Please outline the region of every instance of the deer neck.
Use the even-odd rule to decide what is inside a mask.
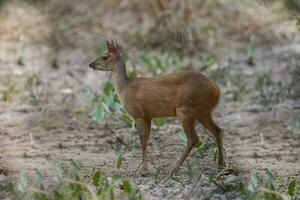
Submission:
[[[123,92],[127,86],[129,79],[129,78],[127,75],[125,61],[122,55],[117,65],[112,73],[112,78],[115,89],[117,94],[121,101],[122,103],[123,97]]]

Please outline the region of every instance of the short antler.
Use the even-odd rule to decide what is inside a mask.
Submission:
[[[118,52],[122,55],[124,55],[124,51],[122,47],[122,46],[119,45],[116,41],[117,40],[110,40],[110,44],[111,44],[115,47],[117,48]],[[107,43],[109,43],[108,40]]]

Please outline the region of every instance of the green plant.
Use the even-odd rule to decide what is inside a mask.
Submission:
[[[155,51],[144,51],[140,52],[138,57],[143,64],[147,66],[149,72],[154,76],[155,76],[168,71],[170,68],[175,69],[177,69],[183,66],[184,60],[184,56],[183,56],[179,54],[175,54],[163,53]]]
[[[156,126],[159,127],[163,126],[166,122],[166,119],[164,118],[155,118],[153,121]]]
[[[300,128],[300,112],[295,113],[293,116],[292,115],[288,121],[288,130],[293,133],[294,132]]]
[[[131,183],[127,180],[123,180],[123,182],[122,187],[125,193],[126,193],[129,200],[141,200],[143,199],[142,196],[141,192],[137,189],[132,187]]]
[[[125,162],[125,158],[124,158],[122,153],[120,154],[119,155],[117,159],[117,169],[120,169],[123,163],[124,160]]]
[[[102,91],[102,95],[97,95],[92,92],[89,88],[82,89],[82,93],[84,97],[87,101],[91,102],[92,106],[92,110],[90,114],[93,120],[98,122],[102,120],[106,117],[109,116],[115,119],[120,120],[124,122],[128,125],[132,127],[134,127],[134,121],[132,117],[123,109],[121,104],[116,95],[113,85],[110,81],[109,81],[104,84]]]
[[[6,82],[3,85],[5,86],[3,90],[1,91],[0,92],[3,100],[6,101],[11,101],[16,93],[17,93],[16,87],[12,80],[10,78],[6,78],[8,79],[4,79],[6,80],[2,82]]]
[[[55,47],[50,50],[52,50],[51,53],[51,66],[56,69],[59,68],[58,57],[59,59],[60,50],[59,48],[55,48]]]
[[[28,76],[25,83],[25,89],[29,91],[30,102],[34,105],[38,105],[40,101],[40,93],[37,88],[37,86],[39,82],[39,78],[37,74],[33,74],[29,76]]]
[[[225,67],[224,68],[220,68],[208,71],[208,77],[213,80],[223,85],[227,85],[226,84],[228,81],[230,77],[230,73],[229,68]]]
[[[57,163],[56,168],[56,182],[51,189],[46,186],[47,185],[43,176],[38,170],[35,173],[35,178],[33,183],[30,182],[28,176],[24,173],[21,174],[20,180],[18,184],[14,184],[11,182],[6,186],[6,190],[13,195],[16,199],[29,200],[63,200],[76,199],[85,200],[89,199],[96,200],[111,199],[115,199],[115,188],[119,187],[124,191],[120,193],[125,199],[132,200],[141,200],[142,198],[140,191],[132,186],[128,179],[124,178],[119,174],[115,174],[110,177],[104,178],[102,172],[99,170],[95,172],[92,178],[92,184],[88,183],[82,180],[81,175],[80,168],[75,161],[71,161],[70,171],[67,171],[65,167],[61,163]]]
[[[255,85],[256,88],[259,92],[259,98],[260,102],[264,105],[270,105],[274,103],[278,103],[281,99],[287,96],[290,92],[290,90],[289,85],[286,85],[282,82],[277,82],[272,80],[269,74],[262,74],[258,76]]]
[[[299,56],[294,59],[294,64],[293,62],[294,67],[293,67],[296,72],[296,73],[300,73],[300,57]]]
[[[262,200],[278,200],[287,199],[287,195],[284,194],[279,192],[278,191],[277,185],[273,175],[271,171],[267,169],[266,173],[266,177],[262,178],[256,173],[258,172],[253,172],[251,173],[251,177],[249,183],[246,185],[242,183],[239,186],[239,190],[242,195],[245,199]],[[295,187],[291,186],[290,189],[290,194],[294,194]]]
[[[245,95],[245,93],[246,95],[248,91],[247,87],[248,83],[246,80],[246,77],[236,76],[235,78],[231,78],[232,84],[233,84],[233,88],[231,92],[232,92],[233,96],[233,98],[235,101],[240,100],[242,100]]]
[[[256,49],[256,45],[254,43],[250,43],[248,47],[247,48],[247,60],[246,58],[247,64],[251,65],[255,65],[254,57]]]
[[[288,195],[292,197],[294,199],[296,199],[296,191],[297,183],[295,179],[291,181],[288,186]]]
[[[188,178],[188,182],[190,182],[191,183],[194,177],[194,172],[191,164],[188,160],[187,162],[187,166]]]
[[[25,46],[22,44],[19,49],[17,59],[17,64],[20,65],[24,65],[24,60]]]
[[[201,69],[205,70],[209,68],[211,66],[217,62],[217,56],[215,54],[211,53],[208,54],[208,55],[204,57],[201,63]]]
[[[208,196],[211,196],[216,193],[224,193],[228,192],[233,191],[237,192],[242,199],[247,200],[281,200],[290,199],[294,200],[298,199],[296,196],[296,190],[297,184],[296,180],[292,180],[288,185],[287,191],[287,195],[278,191],[277,184],[275,179],[271,171],[267,170],[264,177],[259,176],[257,172],[251,172],[250,179],[248,183],[241,181],[234,183],[236,184],[229,184],[224,182],[226,181],[218,180],[220,176],[214,177],[211,175],[209,179],[211,183],[215,185],[215,189],[209,192]]]

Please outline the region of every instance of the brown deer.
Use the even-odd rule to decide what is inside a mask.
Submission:
[[[187,138],[187,145],[176,165],[173,172],[177,171],[184,161],[197,141],[198,137],[195,128],[195,122],[198,121],[215,136],[218,147],[218,165],[220,169],[225,166],[223,155],[223,147],[221,133],[221,129],[212,119],[212,112],[219,102],[220,90],[218,86],[204,75],[193,70],[186,70],[150,78],[129,78],[127,75],[124,56],[124,52],[121,46],[114,41],[106,42],[108,51],[105,55],[98,58],[89,65],[93,70],[107,71],[111,71],[113,83],[118,97],[125,110],[134,118],[138,131],[142,149],[142,163],[138,166],[146,170],[147,166],[147,161],[146,150],[151,128],[151,121],[153,118],[162,117],[177,116],[181,123]]]

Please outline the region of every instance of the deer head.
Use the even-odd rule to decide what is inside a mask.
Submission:
[[[113,40],[111,42],[107,41],[106,43],[107,47],[107,52],[102,56],[101,56],[95,60],[91,63],[89,65],[92,69],[96,70],[105,71],[113,71],[120,59],[120,58],[124,56],[124,53],[122,47],[119,45]]]

